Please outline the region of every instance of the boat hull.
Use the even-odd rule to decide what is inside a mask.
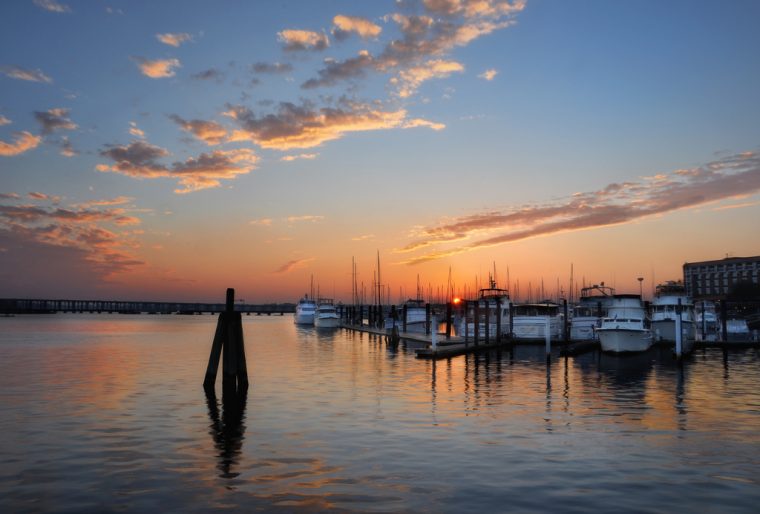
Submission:
[[[305,313],[296,313],[294,316],[294,323],[301,325],[314,325],[315,317],[314,313],[307,314]]]
[[[339,325],[339,317],[321,317],[317,316],[314,320],[314,326],[318,328],[337,328]]]
[[[651,331],[647,329],[606,329],[602,328],[597,331],[602,351],[614,353],[641,352],[648,350],[653,345],[653,337]]]
[[[653,320],[651,323],[652,331],[658,341],[662,341],[675,342],[676,338],[676,320]],[[693,322],[684,320],[682,322],[682,341],[695,338]]]

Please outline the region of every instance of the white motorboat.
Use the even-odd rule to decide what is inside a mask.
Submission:
[[[478,304],[478,338],[483,340],[486,336],[486,327],[488,327],[488,338],[495,338],[499,327],[501,336],[508,336],[510,324],[510,309],[511,301],[507,290],[498,288],[492,282],[491,287],[480,290],[478,299],[468,302],[468,311],[465,317],[460,321],[457,333],[461,336],[474,337],[475,333],[475,305]]]
[[[315,320],[315,316],[317,305],[315,301],[309,298],[308,294],[301,298],[296,306],[294,318],[294,323],[301,325],[313,325]]]
[[[409,299],[404,302],[401,312],[401,327],[406,326],[405,332],[426,333],[426,324],[427,318],[425,302],[422,298],[418,298],[416,299]]]
[[[676,319],[680,316],[681,324],[682,342],[693,341],[695,337],[695,323],[694,306],[692,300],[687,296],[685,287],[679,282],[670,281],[657,286],[655,296],[651,304],[651,328],[656,341],[676,342]]]
[[[597,330],[602,351],[616,353],[645,351],[653,345],[653,337],[646,314],[644,306],[639,295],[623,294],[621,295],[614,295],[606,317],[602,319],[601,326]]]
[[[545,302],[543,303],[535,303],[515,304],[514,309],[512,323],[512,335],[514,339],[523,340],[544,340],[546,336],[546,328],[548,324],[550,338],[553,340],[560,338],[562,329],[562,318],[559,305],[551,302]]]
[[[710,301],[701,301],[696,304],[696,331],[701,341],[718,341],[720,337],[719,333],[720,329],[715,304]]]
[[[602,318],[606,316],[612,298],[615,292],[613,288],[605,286],[603,282],[599,285],[594,285],[582,288],[579,303],[573,307],[570,325],[570,339],[580,341],[588,341],[597,339],[596,329],[600,327]]]
[[[337,328],[339,325],[339,315],[332,299],[325,299],[323,298],[318,301],[314,322],[314,326],[318,328]]]

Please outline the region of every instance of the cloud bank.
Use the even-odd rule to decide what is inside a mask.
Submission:
[[[752,151],[726,157],[693,169],[675,171],[670,174],[648,177],[637,182],[612,183],[596,191],[577,193],[566,199],[546,204],[529,204],[502,211],[497,210],[461,217],[417,231],[417,239],[398,251],[402,254],[425,250],[422,254],[410,258],[404,263],[417,264],[483,248],[540,236],[570,231],[590,229],[630,222],[643,218],[757,193],[760,189],[760,156]],[[463,243],[458,246],[448,247],[452,243]]]

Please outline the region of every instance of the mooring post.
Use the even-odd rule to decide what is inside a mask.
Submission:
[[[549,358],[551,354],[551,340],[550,323],[550,319],[548,315],[545,320],[544,331],[545,329],[545,349],[547,358]]]
[[[514,324],[513,326],[514,314],[514,304],[510,302],[509,307],[509,334],[510,340],[514,338],[513,330]]]
[[[563,299],[563,312],[564,316],[563,323],[563,341],[568,344],[569,338],[569,329],[568,308],[568,304],[567,299]]]
[[[425,333],[426,335],[430,335],[431,331],[431,307],[429,303],[425,303]]]
[[[490,305],[487,299],[485,305],[485,344],[488,345],[490,344],[490,330],[491,326],[490,313]]]
[[[501,297],[496,297],[496,335],[495,339],[497,344],[501,343],[502,321],[502,310]]]
[[[480,301],[476,300],[474,304],[474,344],[477,346],[479,342],[480,322]]]
[[[437,345],[438,337],[437,328],[432,329],[431,338],[431,347],[434,353],[437,349]],[[434,326],[437,325],[437,318],[434,314],[432,317],[432,321]]]
[[[682,318],[681,320],[682,307],[681,298],[678,298],[678,302],[676,307],[675,330],[675,336],[676,356],[679,360],[682,356]]]
[[[446,339],[450,339],[451,335],[452,321],[452,304],[450,300],[446,305]]]
[[[462,314],[464,327],[465,341],[465,347],[467,347],[469,343],[469,334],[468,311],[468,303],[465,299],[462,302]]]
[[[403,325],[402,323],[403,332],[406,333],[407,331],[407,322],[408,308],[407,304],[404,304],[402,309],[403,317]]]
[[[722,334],[722,342],[728,342],[727,321],[727,309],[726,300],[720,300],[720,311]]]
[[[213,389],[215,382],[221,353],[223,352],[223,390],[245,390],[248,386],[247,370],[244,347],[242,324],[242,318],[240,312],[234,312],[234,288],[227,289],[225,311],[220,313],[204,382],[204,388]]]

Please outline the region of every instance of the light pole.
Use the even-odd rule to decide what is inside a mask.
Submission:
[[[639,281],[640,291],[640,297],[643,301],[642,283],[644,279],[643,277],[638,277],[637,280]]]

